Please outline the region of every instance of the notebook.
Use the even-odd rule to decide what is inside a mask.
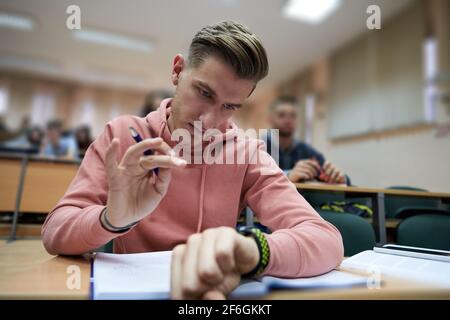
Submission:
[[[425,283],[438,287],[450,289],[450,262],[439,261],[428,259],[403,256],[395,254],[384,253],[368,250],[359,253],[351,257],[344,260],[341,265],[341,269],[345,270],[369,273],[378,272],[387,275],[410,281]]]
[[[97,253],[94,257],[92,287],[92,298],[96,300],[123,299],[170,299],[170,273],[171,251],[128,254]],[[326,274],[315,277],[295,279],[286,279],[267,276],[257,280],[243,280],[239,286],[228,296],[232,299],[259,297],[274,289],[293,289],[338,288],[356,286],[365,286],[368,278],[340,271],[334,270]]]

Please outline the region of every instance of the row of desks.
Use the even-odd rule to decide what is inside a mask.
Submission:
[[[11,239],[15,239],[18,214],[24,212],[31,212],[46,213],[50,211],[64,194],[79,168],[79,162],[38,158],[0,154],[0,200],[0,211],[14,212],[14,221],[11,233]],[[384,199],[385,195],[435,198],[440,199],[443,207],[447,207],[450,202],[450,193],[425,192],[417,191],[384,189],[353,187],[317,184],[309,184],[301,183],[296,185],[299,192],[342,193],[348,198],[371,198],[373,214],[372,222],[376,235],[378,244],[386,244],[386,225],[392,222],[385,222]]]

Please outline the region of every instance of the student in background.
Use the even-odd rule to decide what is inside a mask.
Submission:
[[[169,91],[165,90],[155,90],[151,92],[145,97],[144,107],[143,105],[141,112],[141,117],[145,117],[151,112],[156,110],[164,99],[169,98],[173,96]]]
[[[63,126],[61,121],[57,120],[51,120],[47,125],[47,129],[46,142],[42,151],[42,155],[46,157],[50,157],[70,159],[78,159],[78,152],[75,140],[72,136],[63,137]]]
[[[28,146],[29,147],[35,149],[38,153],[41,150],[44,139],[45,133],[43,129],[39,126],[36,125],[29,128],[26,133],[26,142]]]
[[[91,136],[91,130],[89,126],[85,125],[78,127],[75,131],[75,137],[77,144],[78,152],[80,159],[84,158],[86,152],[93,140]]]
[[[6,123],[4,115],[0,115],[0,143],[6,142],[8,143],[20,138],[20,137],[24,135],[27,130],[29,126],[29,119],[26,117],[23,118],[19,129],[15,130],[11,130]]]
[[[269,119],[272,129],[279,129],[279,166],[287,175],[290,181],[295,183],[309,181],[316,179],[328,183],[345,183],[350,184],[349,178],[338,168],[330,162],[326,161],[323,155],[312,147],[296,138],[295,134],[297,127],[297,123],[298,103],[294,97],[283,96],[276,99],[270,107],[269,115]],[[268,152],[271,153],[272,142],[269,137],[267,140]]]

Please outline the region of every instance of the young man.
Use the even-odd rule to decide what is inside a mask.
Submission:
[[[62,137],[63,129],[63,125],[61,121],[57,120],[52,120],[47,124],[47,128],[46,143],[43,148],[42,153],[43,156],[70,159],[78,159],[78,152],[75,140],[73,137]]]
[[[303,182],[317,179],[323,182],[330,183],[350,183],[349,178],[338,168],[330,162],[326,161],[323,155],[307,144],[298,140],[294,137],[297,127],[297,100],[293,97],[283,96],[276,99],[272,104],[270,108],[270,118],[271,128],[279,130],[279,140],[278,144],[279,156],[278,162],[281,169],[286,172],[289,179],[293,182]],[[273,144],[278,142],[267,140],[269,153]],[[326,174],[320,176],[321,170]]]
[[[343,256],[342,238],[336,228],[323,220],[299,194],[256,139],[249,142],[258,148],[246,148],[246,142],[236,136],[237,128],[230,119],[234,112],[253,91],[258,81],[266,76],[268,69],[266,53],[258,38],[242,25],[232,22],[224,22],[201,29],[191,42],[188,59],[178,54],[174,59],[171,79],[176,89],[175,98],[164,100],[158,110],[143,118],[123,116],[108,123],[105,130],[90,147],[73,182],[64,196],[47,218],[42,233],[45,247],[51,254],[80,254],[94,249],[114,239],[114,252],[121,253],[173,250],[171,273],[171,295],[175,299],[188,298],[216,299],[223,298],[236,287],[242,275],[256,275],[267,274],[286,277],[311,276],[327,272],[339,264]],[[264,159],[256,163],[230,164],[187,164],[186,160],[176,157],[173,150],[178,142],[170,139],[176,130],[186,130],[192,137],[199,133],[194,121],[201,121],[203,129],[214,129],[219,132],[209,144],[223,145],[238,153],[252,151]],[[239,213],[246,206],[251,207],[262,223],[275,232],[265,236],[254,229],[237,232],[235,228]],[[135,127],[144,140],[136,144],[130,135],[129,126]],[[154,155],[143,156],[143,152],[153,148]]]

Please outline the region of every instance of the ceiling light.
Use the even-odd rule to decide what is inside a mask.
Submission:
[[[152,50],[153,46],[151,42],[147,40],[131,37],[109,32],[101,31],[90,29],[81,29],[79,30],[74,30],[73,34],[76,39],[88,42],[119,47],[131,50],[146,52],[150,52]]]
[[[16,29],[29,31],[33,30],[34,26],[34,24],[33,20],[25,16],[11,13],[4,12],[0,12],[0,27],[3,27]]]
[[[341,0],[288,0],[283,10],[283,15],[287,18],[301,21],[313,24],[319,24],[340,6]]]

